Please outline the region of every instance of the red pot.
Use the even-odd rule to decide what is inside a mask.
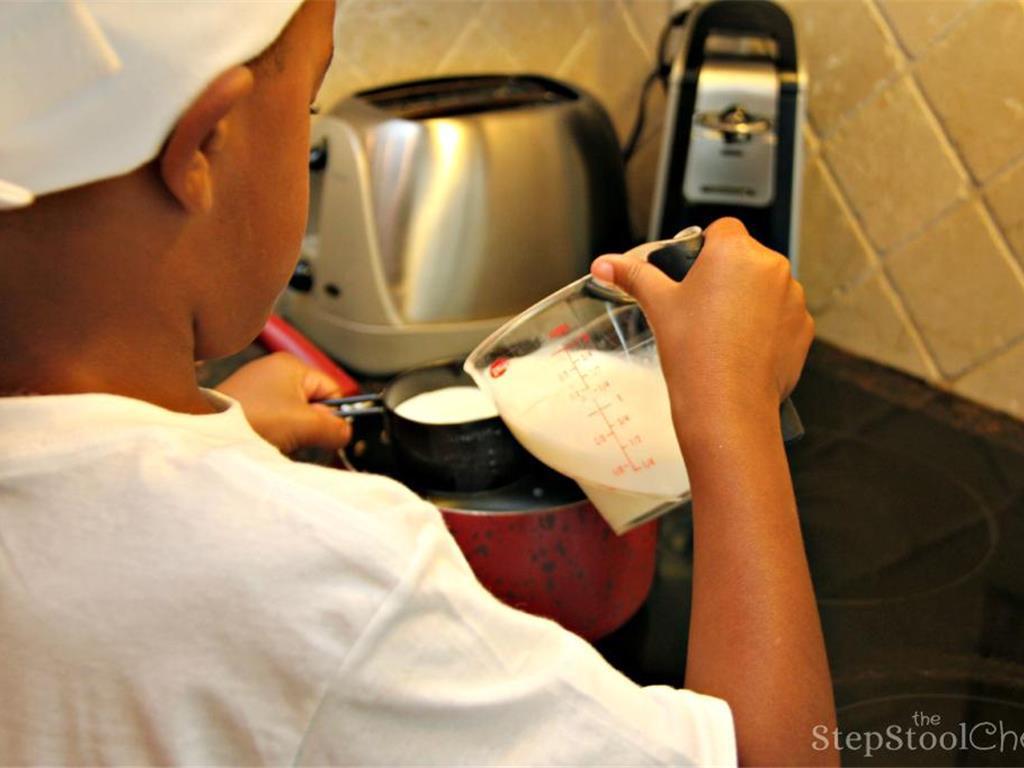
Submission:
[[[446,523],[481,583],[502,601],[530,613],[551,618],[587,640],[598,640],[624,624],[642,606],[651,588],[655,568],[658,520],[654,520],[617,537],[590,503],[584,500],[555,507],[509,512],[478,511],[440,507]]]
[[[451,495],[433,499],[480,582],[502,601],[533,614],[550,618],[588,640],[598,640],[624,624],[644,603],[650,591],[655,568],[658,520],[651,521],[617,537],[575,485],[530,460],[536,469],[523,468],[524,479],[514,504],[499,490],[496,494],[507,507],[495,508],[495,493]],[[357,383],[292,328],[278,318],[272,318],[259,339],[271,349],[287,349],[335,378],[347,396],[359,390]],[[478,462],[483,453],[474,442],[471,458]],[[421,372],[424,376],[445,366],[431,366]],[[386,467],[366,467],[390,475]],[[405,376],[411,382],[418,374],[413,372]],[[435,460],[451,459],[446,455],[437,455]]]

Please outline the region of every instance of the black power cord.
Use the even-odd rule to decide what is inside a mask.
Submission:
[[[668,56],[668,44],[673,30],[684,25],[689,15],[690,9],[685,9],[676,12],[669,17],[659,35],[655,65],[652,71],[647,75],[642,86],[637,112],[632,128],[622,150],[623,163],[628,163],[636,151],[644,127],[647,105],[647,100],[651,87],[656,83],[660,83],[663,91],[667,92],[668,80],[671,70],[673,56]]]

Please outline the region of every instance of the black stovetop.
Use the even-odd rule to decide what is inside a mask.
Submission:
[[[845,765],[1024,765],[1024,425],[931,388],[911,378],[849,356],[817,344],[793,399],[806,426],[806,438],[788,449],[810,568],[816,588],[835,690],[842,744],[856,746],[841,753]],[[692,532],[688,510],[683,509],[662,520],[657,576],[649,599],[633,620],[597,645],[609,661],[639,683],[683,684],[691,584]],[[867,740],[888,740],[881,748],[866,749]]]

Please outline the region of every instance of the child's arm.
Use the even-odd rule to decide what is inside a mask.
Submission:
[[[785,455],[771,411],[714,426],[717,437],[690,438],[685,453],[692,486],[695,543],[692,610],[686,677],[687,688],[721,697],[730,703],[736,724],[740,763],[762,765],[835,764],[836,755],[812,750],[812,729],[820,724],[834,729],[832,693],[819,622],[809,577]]]
[[[709,227],[703,252],[683,283],[676,284],[650,265],[621,257],[605,257],[594,264],[594,274],[617,283],[640,301],[654,329],[673,406],[673,418],[691,480],[695,537],[693,604],[686,675],[687,688],[725,698],[733,710],[740,763],[779,765],[836,763],[836,753],[815,751],[812,730],[816,724],[834,728],[834,710],[829,672],[778,420],[779,403],[795,385],[813,335],[813,324],[804,306],[802,289],[791,277],[786,260],[753,241],[738,221],[722,220]]]

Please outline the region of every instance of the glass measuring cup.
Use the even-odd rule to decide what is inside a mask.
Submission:
[[[624,292],[586,276],[555,292],[498,329],[470,354],[464,367],[481,389],[493,398],[500,415],[518,441],[539,460],[575,480],[616,533],[622,533],[669,510],[689,497],[689,480],[673,427],[667,388],[661,370],[653,335],[640,306]],[[671,240],[642,245],[634,250],[675,279],[682,280],[704,243],[700,227],[689,227]],[[802,433],[795,411],[790,404],[783,409],[784,432]]]

